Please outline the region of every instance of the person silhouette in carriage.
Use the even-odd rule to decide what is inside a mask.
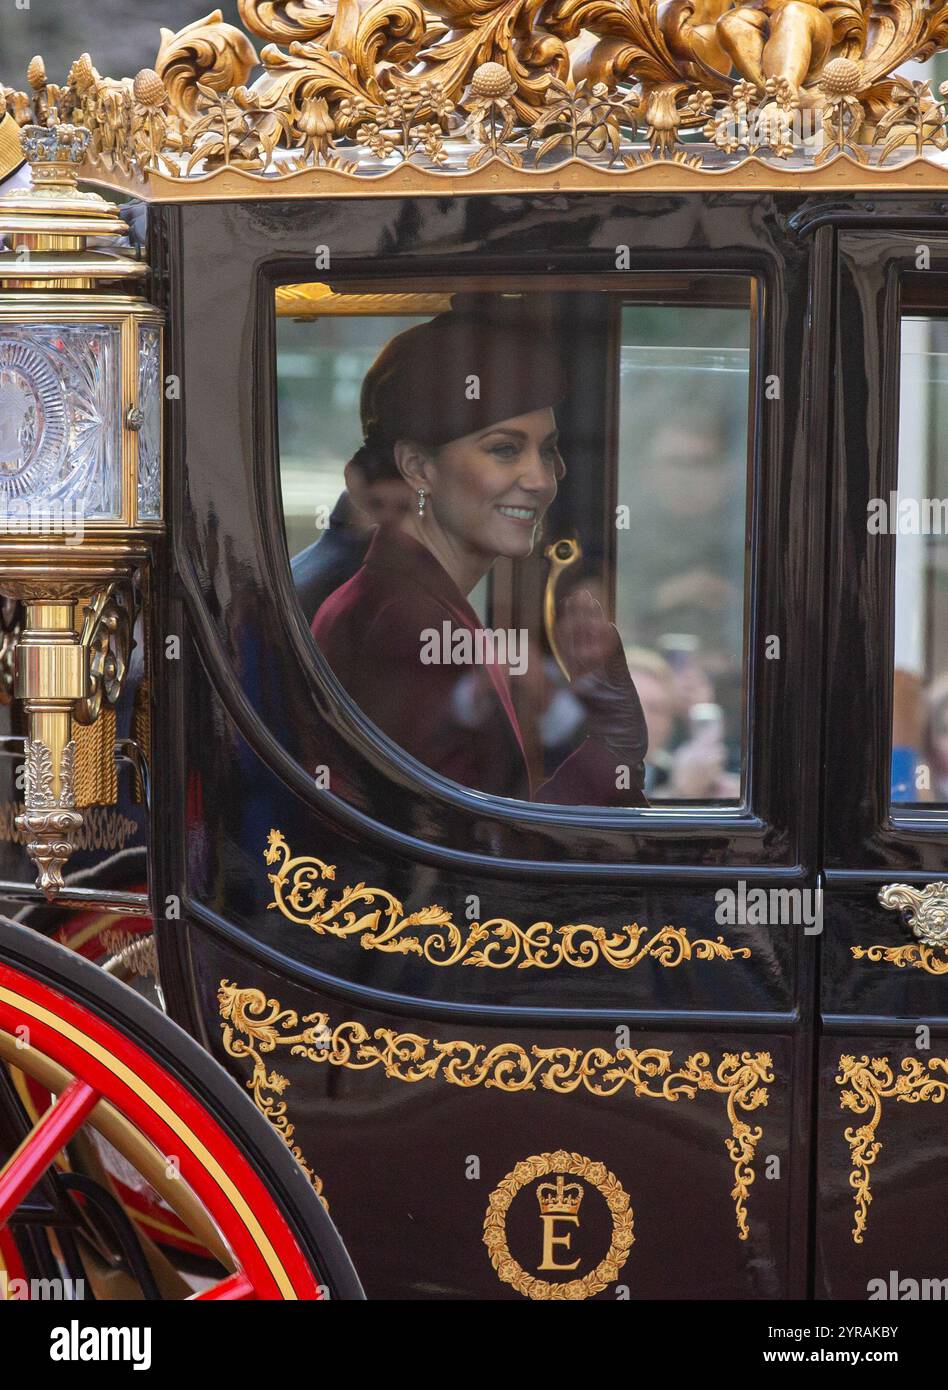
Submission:
[[[564,804],[647,806],[643,790],[647,734],[642,708],[628,671],[619,634],[590,593],[581,590],[568,598],[563,633],[573,690],[582,700],[586,715],[585,739],[538,788],[531,785],[524,744],[503,660],[476,658],[482,716],[476,726],[454,717],[473,672],[462,652],[485,653],[485,631],[468,597],[501,557],[517,562],[531,554],[566,467],[559,450],[555,408],[568,392],[567,372],[557,346],[527,318],[518,299],[457,295],[451,310],[399,334],[384,347],[365,378],[360,400],[365,453],[406,481],[416,505],[398,524],[379,528],[357,573],[324,601],[311,624],[314,637],[336,676],[362,710],[400,746],[441,775],[484,793]],[[454,650],[432,660],[432,643],[443,634]]]

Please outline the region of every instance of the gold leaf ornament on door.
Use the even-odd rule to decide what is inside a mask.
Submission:
[[[635,923],[611,929],[590,923],[569,923],[557,926],[548,921],[537,921],[524,928],[504,916],[457,925],[448,910],[434,903],[407,914],[402,903],[386,889],[362,884],[329,889],[336,879],[336,867],[311,854],[294,856],[281,831],[272,829],[264,856],[266,864],[280,864],[268,877],[275,895],[267,908],[278,910],[284,918],[317,934],[357,940],[362,948],[390,954],[417,954],[434,967],[462,965],[493,969],[520,968],[552,969],[562,966],[584,969],[601,962],[617,970],[629,970],[650,958],[665,968],[674,968],[690,960],[729,962],[752,955],[749,947],[729,947],[721,937],[690,939],[685,927],[666,925],[654,930]]]

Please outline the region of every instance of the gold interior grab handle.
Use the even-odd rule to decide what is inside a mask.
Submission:
[[[556,605],[555,600],[557,584],[563,572],[582,558],[582,549],[578,540],[563,538],[548,545],[543,553],[551,565],[545,586],[543,606],[543,617],[545,633],[552,653],[565,679],[570,680],[570,673],[562,657],[555,634]]]

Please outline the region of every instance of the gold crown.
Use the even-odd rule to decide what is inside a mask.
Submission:
[[[578,1211],[584,1195],[583,1186],[577,1183],[566,1185],[563,1174],[558,1174],[555,1184],[547,1183],[538,1185],[536,1192],[541,1214],[548,1215],[575,1215]]]

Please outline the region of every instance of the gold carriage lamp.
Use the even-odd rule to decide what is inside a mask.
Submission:
[[[149,539],[162,530],[161,406],[162,316],[139,293],[148,265],[117,243],[128,227],[105,198],[77,186],[77,169],[85,156],[90,132],[76,125],[26,126],[19,132],[32,174],[32,187],[16,188],[0,199],[0,594],[25,603],[26,615],[15,656],[14,696],[22,701],[29,727],[25,747],[25,806],[17,821],[38,870],[37,884],[51,900],[63,885],[62,870],[84,821],[76,798],[76,724],[92,725],[120,698],[136,614],[135,576],[149,557]],[[114,763],[114,739],[106,752]]]

